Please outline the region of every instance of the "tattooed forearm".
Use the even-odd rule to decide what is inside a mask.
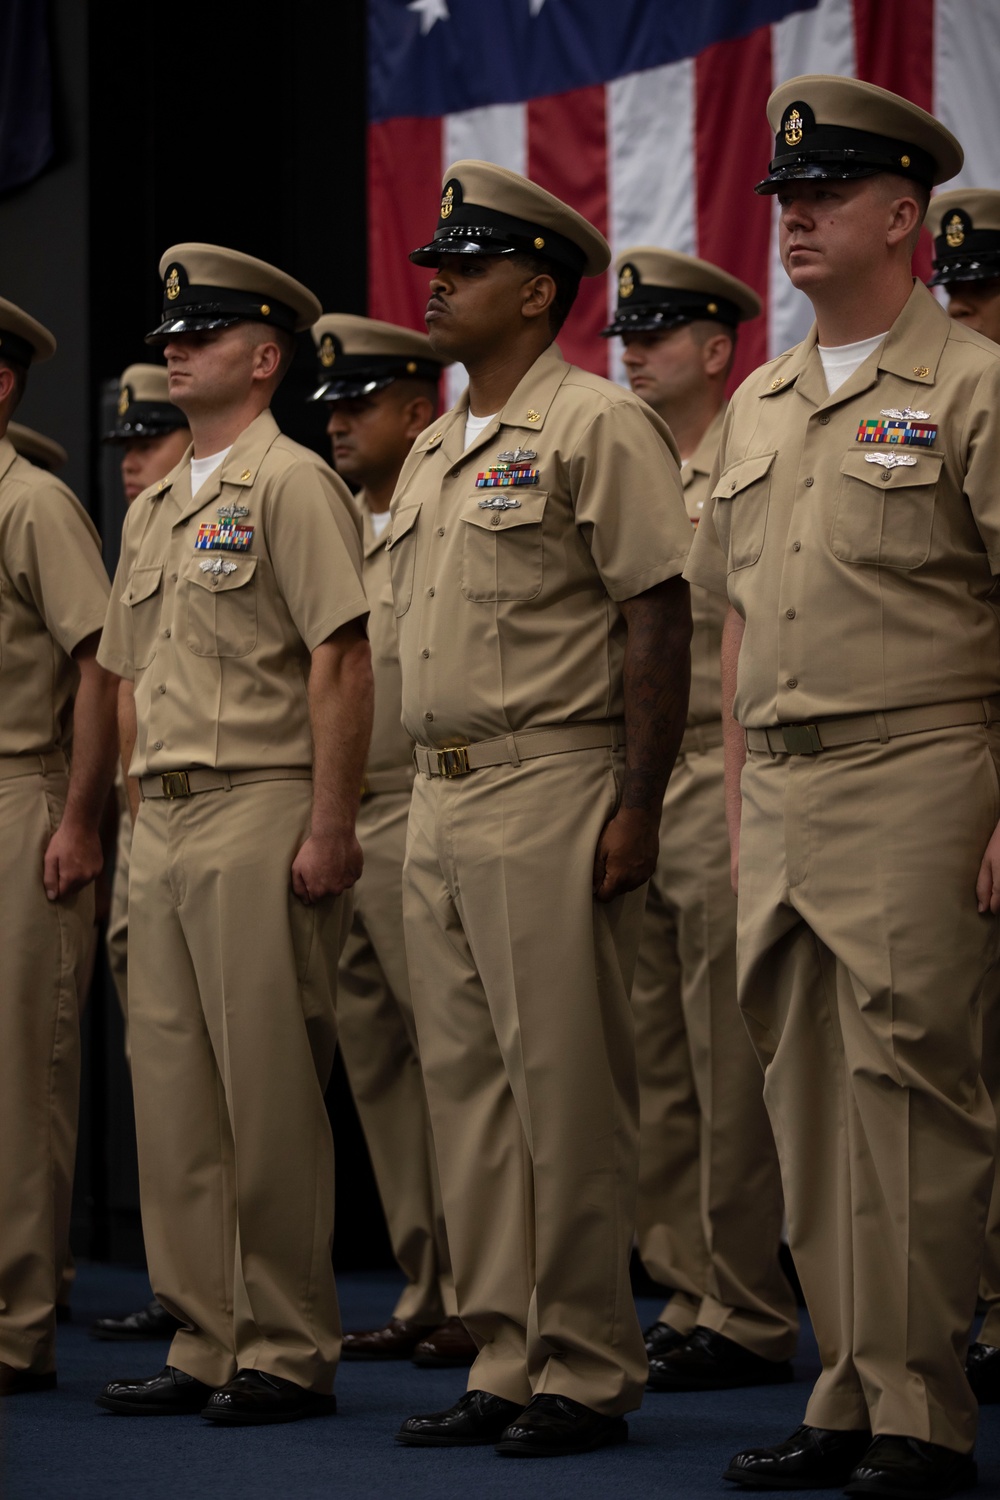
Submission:
[[[692,630],[689,589],[684,580],[677,576],[621,604],[628,631],[624,665],[626,763],[622,807],[646,811],[659,818],[663,797],[684,732],[690,687],[690,645]]]

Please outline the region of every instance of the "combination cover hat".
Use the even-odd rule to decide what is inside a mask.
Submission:
[[[186,243],[173,246],[162,256],[158,269],[163,283],[162,323],[146,336],[146,343],[162,343],[174,335],[203,330],[224,328],[242,321],[258,322],[290,332],[306,331],[323,311],[318,300],[305,286],[275,267],[241,252],[209,244]]]
[[[185,414],[169,400],[167,370],[165,366],[142,363],[129,365],[120,378],[116,419],[112,428],[103,435],[106,442],[125,442],[133,438],[153,437],[188,426]]]
[[[607,241],[582,215],[526,178],[501,166],[478,160],[460,160],[447,169],[444,178],[437,226],[432,241],[412,251],[408,258],[416,264],[436,267],[444,254],[506,255],[523,253],[540,254],[582,276],[598,276],[607,270],[611,257]]]
[[[48,359],[56,352],[56,342],[54,336],[41,324],[13,303],[0,297],[0,358],[5,358],[25,368]]]
[[[622,251],[616,259],[617,304],[613,320],[602,332],[604,337],[633,332],[665,331],[695,320],[716,321],[729,328],[758,315],[762,307],[761,299],[748,285],[710,263],[682,253],[651,246],[637,246]]]
[[[6,435],[18,455],[28,460],[36,466],[51,472],[57,472],[64,467],[68,460],[68,453],[61,444],[25,425],[12,421],[8,424]]]
[[[332,402],[369,396],[400,379],[418,379],[436,381],[449,361],[435,354],[426,335],[385,322],[349,314],[331,314],[322,316],[312,327],[312,336],[316,347],[318,386],[308,399]]]
[[[934,272],[929,285],[1000,279],[1000,190],[970,189],[953,189],[932,199],[927,221],[934,238]]]
[[[960,170],[965,156],[959,142],[936,118],[904,98],[869,83],[832,75],[803,75],[781,84],[769,97],[766,117],[775,133],[775,145],[768,176],[754,189],[758,194],[776,194],[787,182],[799,180],[853,180],[887,172],[910,178],[928,188],[947,180]]]

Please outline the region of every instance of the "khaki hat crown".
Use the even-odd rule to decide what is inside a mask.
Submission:
[[[437,227],[431,242],[411,252],[409,259],[417,264],[436,266],[443,254],[503,254],[526,253],[544,256],[582,276],[602,275],[610,263],[610,249],[602,234],[575,210],[528,179],[496,164],[477,160],[459,160],[445,172]]]
[[[934,239],[934,272],[929,285],[1000,279],[1000,190],[967,188],[950,190],[933,198],[927,221]]]
[[[318,387],[308,399],[333,401],[357,398],[373,394],[399,379],[437,380],[443,368],[451,362],[434,353],[427,335],[389,323],[350,314],[327,314],[318,319],[311,330],[317,356]]]
[[[103,440],[107,442],[123,442],[133,438],[152,437],[187,426],[187,418],[179,408],[169,401],[168,374],[165,366],[146,363],[137,363],[127,367],[120,377],[116,419],[112,428],[104,434]]]
[[[900,96],[863,81],[832,75],[803,75],[781,84],[769,97],[766,117],[775,133],[774,155],[766,178],[756,186],[757,193],[777,193],[788,180],[854,180],[885,172],[909,177],[928,188],[957,174],[965,156],[956,138],[935,117]]]
[[[36,466],[50,472],[58,472],[68,461],[68,453],[61,444],[25,425],[12,421],[8,424],[6,435],[18,455],[25,458]]]
[[[147,343],[163,342],[172,335],[208,329],[227,327],[241,321],[258,322],[293,332],[306,331],[321,314],[320,302],[306,287],[282,271],[254,257],[225,247],[193,242],[171,246],[160,259],[159,271],[163,284],[163,322],[147,336]]]
[[[614,319],[602,332],[605,337],[623,333],[665,330],[696,320],[710,320],[734,329],[739,322],[758,316],[762,307],[761,299],[748,285],[711,263],[683,253],[650,246],[637,246],[621,251],[615,262],[618,298]]]
[[[0,358],[5,358],[25,368],[48,359],[56,352],[56,340],[49,330],[15,304],[0,297]]]

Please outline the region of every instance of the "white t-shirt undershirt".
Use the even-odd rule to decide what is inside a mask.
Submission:
[[[491,422],[495,420],[496,413],[482,417],[476,417],[469,411],[467,415],[465,430],[465,449],[467,450]]]
[[[213,455],[201,459],[191,458],[191,485],[192,499],[196,496],[208,479],[223,462],[231,450],[232,445]]]
[[[390,510],[381,512],[369,511],[373,531],[376,538],[381,537],[387,528],[391,518]]]
[[[829,393],[834,394],[881,344],[886,336],[884,333],[871,338],[839,346],[818,346]]]

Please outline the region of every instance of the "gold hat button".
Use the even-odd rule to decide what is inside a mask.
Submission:
[[[538,250],[544,249],[545,241],[542,236],[536,236],[534,240],[534,247]]]
[[[262,316],[268,316],[271,310],[269,304],[263,303],[265,304],[261,304],[260,311]]]
[[[929,367],[923,365],[913,367],[913,373],[917,378],[926,378],[930,373]]]
[[[530,422],[536,422],[540,420],[540,414],[531,408],[527,413],[527,420]]]
[[[714,302],[709,302],[707,305],[706,311],[711,314],[714,314],[718,312],[718,305]]]
[[[911,158],[905,154],[900,157],[900,163],[902,167],[907,168],[911,165]]]
[[[406,369],[408,374],[415,374],[417,370],[417,365],[415,361],[412,360],[407,363]]]

